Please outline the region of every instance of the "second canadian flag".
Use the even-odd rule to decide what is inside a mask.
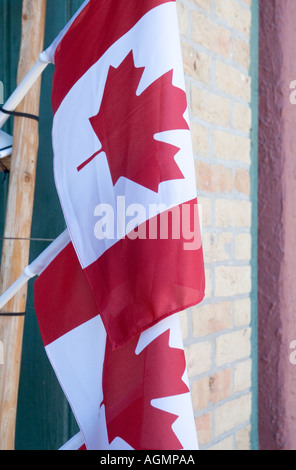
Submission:
[[[160,450],[194,449],[198,448],[178,313],[161,321],[121,347],[113,350],[107,336],[93,296],[84,273],[80,266],[72,244],[66,231],[55,241],[47,252],[34,262],[33,270],[39,274],[34,286],[35,294],[35,307],[42,339],[49,359],[76,418],[81,433],[64,445],[62,449],[113,450]]]

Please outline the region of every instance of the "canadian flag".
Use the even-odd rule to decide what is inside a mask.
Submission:
[[[46,52],[55,65],[52,98],[54,116],[52,136],[53,140],[55,181],[70,237],[81,267],[91,288],[99,314],[98,329],[105,327],[112,350],[133,341],[149,328],[173,314],[200,302],[204,295],[204,268],[197,202],[195,176],[175,0],[87,0]],[[166,336],[161,336],[160,342],[166,342]]]
[[[42,338],[48,357],[72,409],[81,432],[62,446],[61,450],[171,450],[186,449],[193,450],[198,448],[183,346],[178,314],[173,315],[159,322],[119,348],[112,349],[89,284],[78,260],[67,230],[29,267],[39,275],[34,284],[36,313]]]

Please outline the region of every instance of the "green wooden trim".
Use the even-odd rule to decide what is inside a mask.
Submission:
[[[251,233],[252,237],[252,257],[251,261],[252,273],[251,312],[251,347],[252,369],[252,403],[251,426],[251,450],[258,450],[258,374],[258,368],[257,363],[258,359],[257,334],[257,288],[258,284],[257,275],[257,270],[258,266],[257,259],[258,233],[258,212],[257,208],[258,202],[258,51],[259,47],[258,43],[259,37],[259,0],[252,0],[251,9],[252,14],[251,35],[251,60],[250,71],[252,83],[251,102],[252,119],[251,136],[251,169],[250,173],[251,181],[252,223]]]

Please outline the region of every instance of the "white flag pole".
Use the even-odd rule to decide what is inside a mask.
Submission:
[[[55,50],[61,40],[71,25],[89,1],[90,0],[85,0],[81,6],[66,25],[49,47],[41,53],[39,55],[38,59],[34,65],[28,73],[23,79],[2,107],[6,111],[14,111],[28,92],[38,78],[42,73],[49,63],[53,63]],[[0,108],[0,130],[9,118],[9,114],[3,113]]]
[[[35,274],[30,271],[29,266],[25,268],[25,269],[21,275],[0,297],[0,309],[5,306],[12,297],[27,283],[29,279],[35,276]]]
[[[24,271],[15,282],[0,296],[0,309],[4,307],[15,294],[32,278],[40,274],[65,246],[70,242],[70,237],[67,229],[53,241],[32,263],[25,267]]]
[[[19,84],[3,106],[4,111],[14,111],[19,104],[33,85],[37,79],[42,73],[46,67],[50,62],[46,52],[42,52],[39,56],[37,61],[28,73]],[[5,113],[0,111],[0,129],[1,129],[9,117],[9,115]]]
[[[60,446],[59,450],[78,450],[85,444],[85,440],[82,432],[80,431],[75,435],[61,447]]]

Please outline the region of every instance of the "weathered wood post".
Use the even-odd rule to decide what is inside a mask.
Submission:
[[[30,244],[29,240],[20,240],[20,238],[30,238],[34,196],[37,153],[39,140],[38,135],[38,123],[34,120],[22,117],[14,117],[13,148],[10,167],[10,176],[4,234],[0,273],[0,293],[4,292],[20,275],[28,263]],[[4,364],[0,365],[0,450],[14,450],[16,415],[24,320],[24,316],[0,316],[0,339],[3,345],[3,360]],[[23,0],[22,15],[22,33],[17,82],[19,83],[35,63],[43,49],[46,7],[46,0]],[[17,109],[17,111],[38,115],[41,79],[39,77],[31,89],[26,95]],[[27,295],[27,289],[26,284],[0,312],[7,312],[20,313],[25,312]]]

